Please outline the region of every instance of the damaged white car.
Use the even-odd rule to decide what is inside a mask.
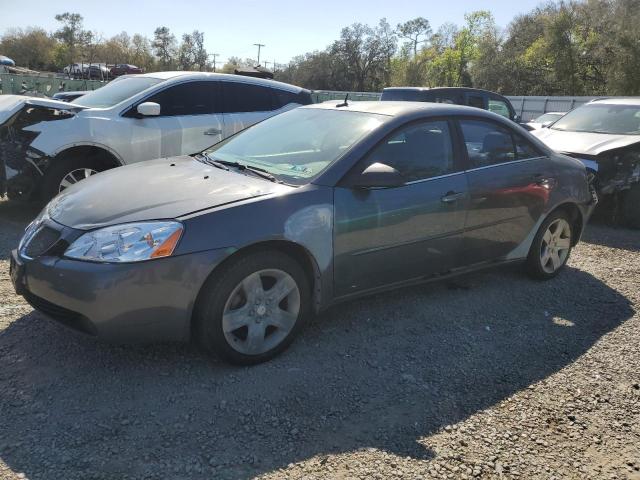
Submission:
[[[311,93],[298,87],[268,80],[224,74],[188,72],[161,72],[148,74],[120,77],[103,87],[87,94],[70,103],[39,98],[11,95],[0,95],[0,196],[7,195],[11,198],[39,198],[48,200],[69,186],[97,172],[127,164],[163,157],[194,154],[263,119],[298,106],[312,103]]]

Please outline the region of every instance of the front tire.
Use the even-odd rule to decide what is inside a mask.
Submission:
[[[570,216],[562,209],[551,214],[541,225],[532,243],[526,262],[527,273],[534,278],[542,280],[547,280],[556,276],[565,266],[568,260],[573,244],[573,237],[574,233]]]
[[[264,362],[276,356],[288,347],[303,326],[310,311],[310,288],[305,272],[295,260],[282,252],[271,250],[263,250],[248,254],[213,274],[202,288],[194,314],[194,338],[208,352],[217,355],[229,363],[240,365],[250,365]]]
[[[53,159],[51,165],[46,172],[43,180],[41,197],[43,201],[47,202],[70,186],[108,168],[107,164],[97,156],[91,156],[76,155],[58,159]]]

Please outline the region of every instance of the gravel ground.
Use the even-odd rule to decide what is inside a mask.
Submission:
[[[640,233],[590,224],[584,240],[574,251],[568,269],[551,282],[534,282],[512,267],[464,277],[455,282],[430,284],[343,304],[316,318],[287,353],[265,365],[237,369],[209,359],[189,345],[113,346],[71,332],[36,313],[13,293],[8,274],[8,254],[34,211],[0,201],[0,479],[68,479],[359,478],[593,478],[640,479],[640,320]]]

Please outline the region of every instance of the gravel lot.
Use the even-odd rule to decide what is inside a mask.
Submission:
[[[270,363],[251,368],[234,368],[209,359],[188,345],[114,346],[69,331],[36,313],[13,293],[8,274],[8,254],[35,210],[0,201],[0,479],[116,479],[311,478],[593,478],[640,479],[640,315],[640,233],[590,224],[585,240],[574,250],[568,269],[553,282],[532,282],[515,267],[464,277],[453,283],[438,283],[385,294],[337,306],[313,321],[288,352]]]

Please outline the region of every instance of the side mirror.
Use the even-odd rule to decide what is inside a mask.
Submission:
[[[142,116],[160,116],[161,108],[159,104],[154,102],[145,102],[137,105],[137,113]]]
[[[381,163],[374,163],[369,166],[359,175],[352,180],[351,186],[359,188],[390,188],[402,186],[405,182],[401,174],[394,168],[388,165]]]
[[[520,123],[521,118],[520,117],[520,116],[516,114],[515,116],[514,114],[513,121],[516,123]]]

